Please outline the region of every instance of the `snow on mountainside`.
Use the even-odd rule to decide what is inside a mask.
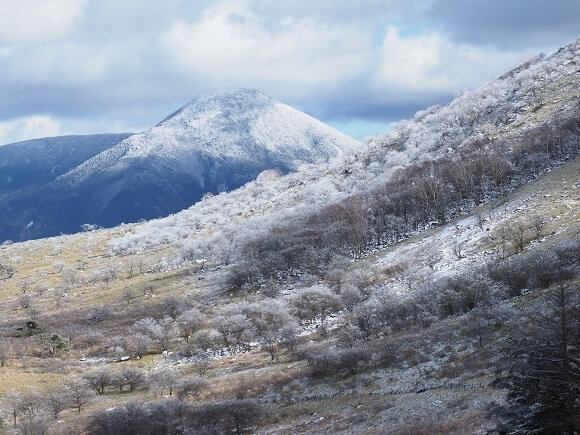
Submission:
[[[82,224],[89,223],[109,227],[125,222],[133,222],[166,216],[184,209],[198,201],[207,193],[215,194],[235,189],[254,179],[264,170],[275,169],[285,173],[296,170],[301,164],[326,162],[338,156],[360,150],[363,144],[305,114],[254,90],[239,89],[232,91],[199,97],[177,111],[156,126],[140,134],[130,136],[113,146],[109,146],[60,172],[46,183],[21,193],[9,192],[5,198],[0,197],[0,206],[10,212],[0,217],[0,239],[23,240],[79,231]]]
[[[580,40],[547,57],[538,58],[444,106],[430,108],[369,143],[368,148],[322,163],[304,165],[286,176],[272,169],[236,190],[208,196],[188,209],[165,218],[61,237],[0,246],[0,302],[4,382],[0,386],[0,408],[11,409],[14,403],[37,404],[45,391],[58,398],[72,387],[90,382],[94,400],[80,412],[64,409],[59,416],[20,412],[14,431],[38,422],[61,434],[121,427],[182,428],[199,432],[211,427],[221,433],[250,430],[256,433],[487,433],[526,427],[556,433],[578,413],[561,406],[576,386],[563,366],[559,343],[570,343],[569,362],[579,354],[575,344],[580,223]],[[54,190],[38,209],[56,202],[63,220],[62,204],[88,208],[86,212],[124,210],[139,203],[160,205],[184,181],[171,147],[143,146],[137,156],[129,157],[134,138],[83,167],[94,175],[71,189]],[[514,381],[513,373],[545,372],[546,361],[559,369],[535,382]],[[150,132],[175,124],[173,132],[194,117],[185,107]],[[198,173],[204,181],[213,168],[233,170],[214,155],[214,166],[200,155]],[[226,117],[224,103],[218,112],[202,111],[207,123]],[[169,388],[178,401],[162,398]],[[12,214],[0,205],[0,217]],[[526,358],[534,352],[547,358]],[[571,327],[561,328],[565,317]]]
[[[144,134],[131,137],[128,141],[130,145],[127,157],[135,157],[154,154],[168,156],[181,154],[193,145],[199,151],[218,157],[235,157],[248,160],[253,159],[253,152],[260,147],[290,159],[298,159],[298,165],[304,161],[314,161],[335,156],[345,151],[355,151],[361,146],[358,142],[313,118],[285,104],[279,102],[255,90],[239,89],[223,93],[207,95],[194,100]]]
[[[548,57],[538,57],[474,91],[464,93],[445,106],[435,106],[418,113],[413,120],[403,122],[392,131],[376,138],[357,156],[345,154],[342,160],[304,168],[299,172],[282,177],[256,181],[233,192],[202,201],[189,209],[170,217],[139,225],[136,232],[111,242],[113,250],[140,250],[172,242],[181,243],[184,238],[193,233],[200,235],[206,231],[213,237],[228,239],[223,243],[232,244],[242,225],[245,233],[261,233],[280,222],[297,221],[323,207],[357,193],[371,190],[388,180],[396,170],[412,163],[436,157],[456,158],[461,152],[464,144],[475,141],[506,141],[515,149],[527,131],[547,123],[555,117],[574,117],[580,106],[580,39],[562,48]]]
[[[66,176],[73,185],[89,178],[97,171],[124,171],[136,160],[150,159],[173,160],[180,169],[196,172],[200,183],[204,186],[203,161],[209,159],[222,161],[246,163],[254,166],[259,160],[271,162],[261,168],[275,167],[286,170],[295,170],[300,164],[325,161],[344,153],[358,151],[362,145],[358,141],[289,106],[275,100],[255,90],[239,89],[231,91],[201,96],[178,110],[156,126],[142,133],[131,136],[114,148],[88,161]]]

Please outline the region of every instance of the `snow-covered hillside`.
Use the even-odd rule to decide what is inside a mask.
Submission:
[[[255,90],[238,89],[231,91],[201,96],[172,114],[156,126],[140,134],[133,135],[113,148],[97,156],[74,170],[65,177],[74,185],[92,177],[97,171],[116,172],[125,171],[137,161],[150,160],[171,160],[174,168],[192,172],[203,187],[206,183],[204,171],[205,161],[224,161],[230,165],[239,164],[259,167],[263,170],[272,167],[285,171],[297,169],[300,164],[326,161],[339,155],[359,151],[362,144],[331,127],[289,106],[275,100]],[[238,186],[224,186],[226,191]]]
[[[148,247],[173,242],[181,243],[187,235],[207,233],[222,240],[225,245],[234,244],[242,225],[246,234],[260,234],[281,222],[300,221],[325,206],[361,192],[369,191],[385,183],[396,170],[414,163],[440,157],[452,159],[458,157],[466,144],[481,141],[482,151],[490,141],[507,143],[511,148],[519,147],[526,133],[558,117],[574,117],[580,105],[580,39],[562,48],[550,56],[540,56],[474,91],[464,93],[445,106],[435,106],[418,113],[413,120],[403,122],[389,133],[377,137],[357,156],[349,154],[326,165],[313,165],[284,177],[259,179],[233,192],[217,196],[170,217],[140,225],[135,233],[111,242],[112,248],[142,250]]]
[[[145,132],[130,136],[115,145],[102,148],[37,186],[18,193],[8,190],[7,195],[0,198],[0,205],[9,212],[0,217],[0,240],[11,239],[17,241],[79,231],[84,223],[108,227],[124,223],[162,217],[189,207],[208,193],[214,194],[235,189],[254,179],[264,170],[274,169],[284,173],[296,170],[304,163],[322,163],[342,155],[355,153],[363,147],[361,143],[303,113],[254,90],[239,89],[232,91],[199,97]]]

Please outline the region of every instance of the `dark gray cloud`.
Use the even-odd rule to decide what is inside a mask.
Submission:
[[[493,45],[502,49],[510,49],[526,47],[538,47],[555,48],[580,36],[580,0],[570,0],[533,1],[527,0],[488,0],[484,1],[470,0],[459,2],[452,0],[435,0],[426,11],[421,14],[423,19],[432,23],[436,29],[460,42],[482,45]]]

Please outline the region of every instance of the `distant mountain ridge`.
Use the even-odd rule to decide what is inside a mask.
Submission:
[[[76,135],[36,139],[0,146],[0,195],[33,185],[45,184],[54,180],[95,155],[115,145],[130,136],[132,133],[116,134]]]
[[[7,188],[0,197],[0,207],[7,212],[0,215],[0,240],[23,240],[79,231],[82,224],[89,223],[107,227],[129,222],[160,217],[182,210],[198,201],[208,192],[215,194],[234,189],[256,178],[259,173],[267,169],[278,169],[285,173],[297,169],[301,164],[326,161],[346,152],[354,152],[361,146],[359,142],[307,115],[255,90],[239,89],[199,97],[172,114],[155,126],[140,134],[120,136],[100,146],[95,146],[99,151],[69,165],[55,177],[42,179],[45,183],[30,185],[23,190]]]

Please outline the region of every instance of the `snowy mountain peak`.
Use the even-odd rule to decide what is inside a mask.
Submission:
[[[196,152],[221,158],[226,157],[252,161],[257,155],[270,154],[269,158],[282,158],[292,167],[297,167],[300,163],[327,160],[348,151],[355,151],[360,147],[360,143],[315,119],[256,90],[248,89],[237,89],[224,92],[205,95],[195,99],[172,114],[159,124],[141,134],[130,137],[123,145],[128,147],[124,158],[139,158],[147,156],[157,156],[167,158],[182,156],[184,152]]]
[[[182,122],[183,120],[195,115],[196,113],[214,110],[220,111],[227,115],[233,111],[247,113],[250,108],[254,108],[262,107],[274,104],[277,101],[254,89],[241,88],[237,89],[203,95],[194,99],[170,115],[156,126],[157,127],[162,125]]]

